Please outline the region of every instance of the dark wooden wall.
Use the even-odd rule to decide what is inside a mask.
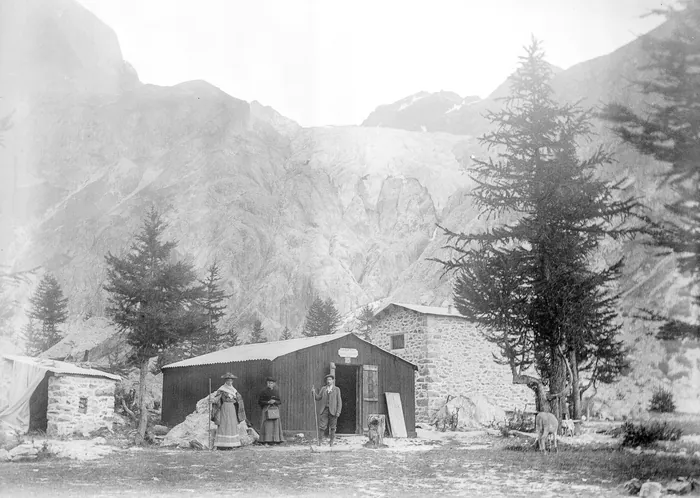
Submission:
[[[310,386],[315,385],[317,391],[324,383],[324,377],[329,371],[331,361],[340,365],[378,365],[379,413],[387,414],[385,392],[400,392],[408,435],[415,435],[415,386],[413,365],[377,347],[363,341],[352,335],[347,335],[330,342],[318,345],[280,357],[273,361],[262,360],[223,364],[168,368],[164,368],[162,422],[171,427],[183,421],[194,409],[197,401],[207,395],[208,377],[212,378],[213,390],[223,382],[219,376],[229,371],[240,377],[233,383],[245,399],[248,418],[257,429],[260,421],[260,410],[257,404],[257,396],[265,386],[265,377],[271,374],[277,378],[282,399],[281,412],[282,429],[289,434],[300,432],[315,433],[316,429],[313,399]],[[350,364],[338,355],[339,348],[353,348],[358,350],[358,357],[350,359]]]
[[[234,386],[243,396],[247,417],[254,427],[258,427],[261,411],[257,405],[257,397],[259,393],[265,386],[265,379],[272,371],[272,362],[268,360],[253,360],[243,362],[168,368],[163,370],[163,389],[162,422],[166,425],[171,427],[180,423],[191,413],[195,410],[197,401],[207,396],[209,388],[209,379],[211,379],[212,393],[225,382],[220,377],[229,371],[238,377],[234,382]]]
[[[284,431],[315,432],[314,402],[310,393],[312,384],[317,389],[324,384],[324,377],[329,371],[331,362],[344,365],[377,365],[379,369],[379,413],[387,413],[384,392],[400,392],[406,426],[409,433],[415,434],[415,392],[414,369],[412,365],[391,354],[361,340],[353,336],[348,335],[331,342],[322,344],[275,359],[273,368],[278,376],[280,390],[284,401],[281,412]],[[358,358],[350,358],[350,363],[346,363],[338,354],[338,348],[353,348],[358,350]],[[283,376],[281,372],[294,372],[294,374]]]

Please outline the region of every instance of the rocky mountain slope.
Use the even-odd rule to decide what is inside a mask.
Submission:
[[[471,154],[484,154],[475,138],[487,129],[479,110],[496,103],[492,99],[471,103],[445,92],[400,102],[370,116],[363,127],[303,128],[265,105],[241,101],[200,80],[167,87],[142,84],[121,55],[115,33],[73,0],[5,0],[0,6],[0,68],[0,116],[13,111],[13,125],[0,152],[2,262],[20,270],[37,266],[56,273],[69,300],[74,321],[86,314],[101,316],[104,306],[105,253],[122,251],[139,227],[144,210],[156,204],[170,225],[166,235],[178,241],[178,257],[188,257],[201,269],[216,257],[221,263],[230,300],[225,324],[245,332],[254,318],[260,317],[271,339],[285,326],[299,330],[313,292],[334,298],[342,314],[351,312],[366,303],[389,299],[441,306],[450,300],[450,282],[428,258],[441,254],[444,241],[435,224],[467,230],[484,225],[467,197],[473,183],[464,169]],[[624,252],[629,260],[623,283],[626,339],[634,349],[635,373],[609,393],[606,399],[645,404],[650,388],[674,378],[677,393],[685,395],[683,409],[700,409],[700,365],[686,347],[672,352],[644,334],[652,327],[633,318],[636,307],[656,307],[680,316],[689,316],[688,281],[675,273],[672,259],[655,260],[641,244],[609,245],[599,258],[611,261]],[[585,98],[588,103],[615,97],[638,105],[639,97],[623,82],[643,56],[636,41],[617,52],[558,73],[554,84],[563,99]],[[643,197],[650,209],[658,212],[671,193],[658,187],[654,174],[663,167],[620,146],[602,126],[595,143],[582,144],[585,152],[600,142],[617,149],[619,162],[604,173],[611,178],[630,176],[626,192]],[[415,131],[376,126],[400,117]],[[23,304],[32,288],[27,285],[12,295]],[[434,123],[449,113],[449,120],[427,127],[421,119]],[[435,109],[463,105],[452,112],[430,110]],[[89,331],[92,322],[74,329]]]

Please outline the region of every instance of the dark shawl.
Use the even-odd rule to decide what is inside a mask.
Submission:
[[[258,403],[261,407],[270,406],[268,403],[270,400],[274,400],[276,405],[281,404],[281,400],[280,396],[279,391],[276,387],[272,389],[266,387],[261,391],[259,396]]]

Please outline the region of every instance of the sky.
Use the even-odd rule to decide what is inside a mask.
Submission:
[[[359,124],[379,105],[391,103],[420,91],[450,90],[462,95],[487,96],[512,73],[532,34],[543,41],[549,62],[564,69],[615,50],[663,22],[662,16],[640,17],[652,9],[664,6],[657,0],[425,0],[78,0],[117,33],[124,58],[136,69],[142,82],[168,86],[191,80],[205,80],[239,99],[262,102],[304,126],[343,125]]]

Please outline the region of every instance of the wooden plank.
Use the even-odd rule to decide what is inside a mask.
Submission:
[[[391,430],[394,437],[407,437],[407,433],[401,402],[400,393],[394,393],[386,392],[385,395],[387,403],[387,408]]]

